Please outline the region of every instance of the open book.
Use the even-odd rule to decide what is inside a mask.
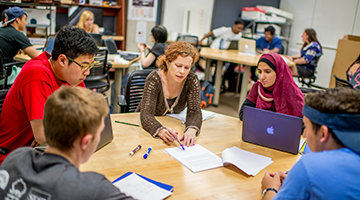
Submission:
[[[196,146],[190,147],[185,147],[185,151],[178,147],[164,149],[164,151],[177,160],[189,169],[194,173],[215,168],[227,165],[232,164],[247,174],[254,176],[267,166],[273,162],[271,158],[250,152],[234,147],[229,148],[225,149],[222,153],[222,159],[218,156],[207,149],[198,144],[194,145]]]
[[[167,116],[173,117],[173,118],[181,120],[184,125],[186,121],[187,110],[187,106],[182,112],[178,113],[171,114],[167,114]],[[201,110],[202,114],[202,121],[204,121],[211,118],[216,117],[216,113],[211,111],[203,110]]]
[[[118,188],[119,188],[121,192],[125,193],[127,195],[131,196],[135,199],[144,200],[157,200],[164,199],[172,194],[173,190],[173,186],[158,182],[133,172],[127,172],[114,181],[113,180],[113,185]]]

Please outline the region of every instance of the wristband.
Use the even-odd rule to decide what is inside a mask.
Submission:
[[[274,188],[268,188],[264,190],[262,194],[262,196],[263,198],[266,193],[267,192],[271,190],[275,192],[275,193],[279,192]]]

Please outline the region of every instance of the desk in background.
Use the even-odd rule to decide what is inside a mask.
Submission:
[[[210,59],[217,60],[216,71],[215,84],[215,88],[213,104],[218,106],[220,97],[220,90],[222,78],[221,76],[222,74],[223,63],[224,61],[228,62],[237,63],[240,65],[244,65],[244,70],[243,77],[241,85],[241,90],[239,103],[238,110],[240,110],[242,104],[245,100],[247,95],[248,85],[248,79],[250,72],[251,66],[257,66],[258,61],[261,55],[240,55],[237,50],[224,50],[212,49],[207,47],[203,47],[200,52],[200,56],[206,59],[205,78],[208,81],[211,74],[210,65]],[[289,62],[288,65],[291,66],[295,66],[295,62]]]
[[[160,139],[156,139],[140,127],[136,127],[117,123],[114,123],[115,120],[137,124],[140,124],[140,120],[139,113],[128,113],[124,114],[115,114],[111,115],[111,119],[114,132],[114,140],[109,144],[95,153],[88,162],[80,166],[80,171],[94,171],[103,174],[111,181],[113,181],[120,176],[129,171],[135,172],[155,180],[174,186],[174,193],[167,199],[259,199],[261,196],[261,181],[266,171],[275,172],[279,170],[289,170],[295,162],[300,158],[300,155],[294,155],[248,143],[242,142],[241,138],[242,122],[236,118],[218,114],[217,117],[204,121],[201,129],[201,133],[197,138],[197,143],[221,157],[222,151],[230,147],[236,146],[242,149],[266,156],[271,157],[274,162],[258,173],[255,177],[247,175],[233,165],[218,168],[196,173],[194,173],[163,151],[164,148],[178,147],[178,143],[167,145]],[[164,126],[172,128],[180,133],[184,131],[185,127],[180,121],[170,117],[166,116],[164,117],[156,117]],[[142,149],[133,156],[129,157],[129,152],[140,144],[142,145]],[[150,145],[153,149],[146,161],[142,157]]]

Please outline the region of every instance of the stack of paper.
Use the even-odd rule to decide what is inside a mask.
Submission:
[[[185,147],[185,151],[178,147],[164,149],[164,151],[185,166],[195,173],[198,172],[223,166],[230,164],[232,164],[249,175],[255,176],[257,174],[263,169],[269,165],[273,162],[270,157],[263,156],[261,155],[243,150],[236,147],[233,147],[225,149],[222,154],[222,159],[207,149],[198,144],[194,145],[196,146],[190,147]]]
[[[270,157],[263,156],[258,154],[243,150],[234,146],[235,147],[228,148],[223,151],[222,156],[222,160],[224,164],[224,165],[231,164],[232,164],[247,174],[250,175],[254,176],[262,170],[273,162]]]
[[[182,112],[174,114],[167,114],[167,116],[174,117],[172,118],[178,119],[182,121],[182,123],[185,123],[186,122],[187,108],[185,108]],[[211,118],[216,117],[216,113],[212,112],[213,111],[201,110],[202,114],[202,121],[204,121]]]
[[[136,173],[128,172],[114,181],[113,184],[115,187],[119,188],[121,192],[125,193],[126,195],[131,196],[135,199],[144,200],[157,200],[164,199],[172,194],[173,188],[173,186],[172,186],[158,182],[137,174]]]
[[[189,169],[194,173],[202,171],[219,167],[223,166],[221,158],[207,149],[198,144],[194,145],[196,146],[190,147],[186,147],[185,145],[185,151],[178,147],[164,149],[164,151]]]

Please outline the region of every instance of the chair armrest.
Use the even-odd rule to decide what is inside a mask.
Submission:
[[[112,64],[109,62],[108,61],[105,68],[106,72],[110,71],[108,70],[112,68]]]
[[[3,65],[6,67],[15,65],[19,66],[17,65],[23,65],[27,62],[13,62],[11,63],[7,63]]]
[[[120,107],[120,113],[123,113],[124,112],[127,105],[127,103],[124,95],[118,95],[118,104]]]

